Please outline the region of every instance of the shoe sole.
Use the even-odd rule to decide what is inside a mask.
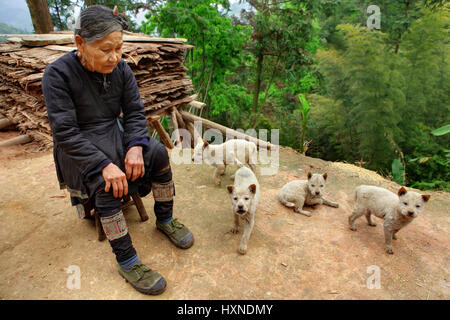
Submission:
[[[167,237],[168,237],[173,244],[179,248],[183,249],[187,249],[191,247],[194,243],[194,237],[192,241],[189,245],[187,245],[183,246],[178,244],[173,238],[168,235],[161,229],[157,227],[155,228],[162,233]]]
[[[158,290],[147,289],[143,289],[136,286],[132,283],[128,281],[124,275],[119,271],[119,273],[125,280],[128,283],[136,290],[144,294],[151,295],[157,295],[162,294],[165,290],[167,286],[166,282],[164,286],[164,287]],[[155,284],[156,286],[160,281],[164,281],[165,282],[164,278],[161,277]]]

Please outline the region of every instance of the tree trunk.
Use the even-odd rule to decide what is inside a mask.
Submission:
[[[269,81],[268,81],[264,95],[262,102],[264,104],[267,98],[268,92],[274,79],[275,75],[276,72],[279,64],[280,59],[280,55],[278,55],[277,58],[274,69],[273,70],[272,74]]]
[[[48,6],[46,0],[26,0],[30,13],[35,33],[38,34],[48,33],[53,31],[53,26]]]
[[[203,99],[203,103],[205,103],[207,98],[208,91],[210,86],[214,71],[215,67],[215,60],[213,59],[212,63],[212,67],[209,77],[206,89],[205,90],[204,96]]]
[[[63,27],[60,14],[58,4],[56,1],[55,6],[55,7],[57,15],[57,19],[58,23],[57,27],[59,30],[63,30]]]
[[[263,53],[259,53],[257,57],[257,62],[256,77],[254,93],[253,102],[253,114],[255,114],[259,111],[258,107],[259,95],[260,91],[261,83],[262,72],[264,55]]]
[[[403,33],[399,32],[398,37],[395,48],[395,54],[398,54],[399,50],[399,47],[402,36],[402,34]],[[408,17],[409,11],[410,2],[408,0],[405,4],[405,16]],[[403,31],[406,32],[406,30]]]

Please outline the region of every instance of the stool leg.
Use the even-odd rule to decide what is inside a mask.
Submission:
[[[143,204],[142,200],[138,194],[134,194],[136,195],[132,195],[134,202],[141,218],[142,222],[147,221],[149,218],[147,214],[146,210]]]
[[[92,205],[91,207],[91,202],[89,199],[87,202],[83,204],[84,209],[85,213],[85,218],[87,219],[91,219],[94,217],[91,215]]]
[[[124,203],[126,203],[130,201],[130,195],[129,194],[124,196],[123,195],[123,199]]]
[[[106,236],[103,230],[103,228],[101,224],[101,222],[97,213],[97,212],[94,213],[95,217],[95,224],[98,236],[98,241],[102,241],[106,239]]]

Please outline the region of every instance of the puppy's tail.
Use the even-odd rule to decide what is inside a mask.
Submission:
[[[245,164],[240,161],[239,160],[236,156],[235,159],[234,158],[236,165],[240,168],[242,168],[244,165]]]
[[[288,207],[294,207],[295,205],[295,204],[284,199],[284,197],[280,196],[279,197],[279,201],[284,205]]]

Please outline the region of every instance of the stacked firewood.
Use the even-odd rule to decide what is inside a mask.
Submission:
[[[11,39],[8,43],[0,44],[0,113],[10,121],[15,124],[18,129],[46,147],[52,147],[52,138],[41,88],[41,81],[46,66],[68,52],[74,50],[73,37],[53,35],[26,36]],[[185,39],[164,39],[130,35],[124,35],[123,59],[127,61],[134,73],[139,86],[141,95],[149,122],[162,115],[167,114],[180,107],[191,103],[195,98],[189,95],[193,89],[192,82],[186,74],[187,68],[183,65],[185,52],[193,47],[184,43]],[[60,39],[56,43],[53,39]]]

